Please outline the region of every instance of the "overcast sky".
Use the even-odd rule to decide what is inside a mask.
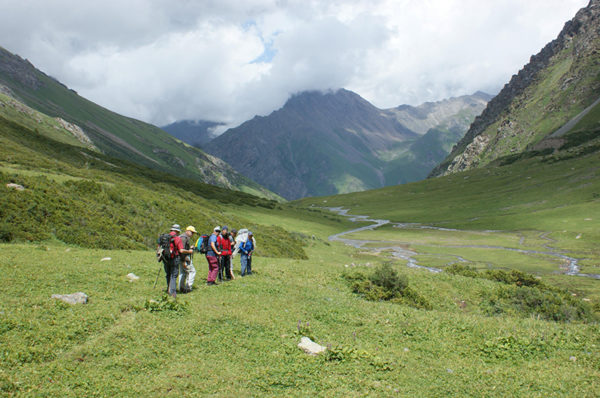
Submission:
[[[563,26],[587,0],[233,0],[0,0],[0,45],[30,60],[35,66],[58,79],[84,96],[114,111],[160,125],[183,119],[201,119],[221,121],[234,126],[257,114],[264,115],[282,106],[290,94],[304,90],[346,88],[355,91],[380,108],[386,108],[468,94],[480,90],[495,93],[536,53],[559,33]]]

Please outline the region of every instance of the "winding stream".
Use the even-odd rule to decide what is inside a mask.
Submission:
[[[420,265],[415,258],[419,253],[409,250],[397,245],[398,243],[387,242],[353,239],[344,237],[354,233],[372,230],[391,223],[389,220],[379,219],[373,219],[366,216],[349,215],[349,210],[341,207],[325,208],[342,216],[348,217],[350,221],[357,222],[371,222],[372,224],[336,234],[330,236],[328,240],[341,242],[352,247],[374,251],[390,250],[394,257],[407,261],[407,267],[425,269],[431,272],[437,273],[442,272],[442,269]],[[463,248],[486,249],[502,250],[532,255],[546,255],[552,257],[558,258],[568,263],[566,275],[586,277],[596,279],[600,279],[600,275],[596,274],[584,274],[580,273],[579,259],[567,255],[563,252],[559,252],[553,249],[548,245],[543,245],[549,251],[530,250],[488,245],[441,245],[427,244],[427,246],[439,248]],[[402,229],[415,228],[439,230],[440,231],[453,231],[460,232],[459,230],[407,223],[398,223],[393,226]],[[446,266],[459,262],[469,262],[462,257],[453,255],[443,255],[446,256],[455,257],[456,261],[448,262]],[[383,246],[372,248],[365,248],[366,244],[381,243]],[[552,239],[548,238],[547,233],[541,236],[552,243]],[[405,245],[419,245],[407,241]],[[483,232],[493,233],[498,231],[488,230]]]

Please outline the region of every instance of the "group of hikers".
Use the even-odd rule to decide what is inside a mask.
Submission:
[[[193,255],[195,251],[205,255],[208,263],[207,285],[217,285],[217,278],[221,282],[235,279],[232,260],[239,252],[241,260],[241,276],[252,275],[252,257],[257,245],[252,232],[245,229],[238,231],[233,228],[230,232],[227,226],[220,227],[216,225],[211,235],[201,235],[193,245],[194,235],[198,233],[193,226],[188,226],[182,234],[179,224],[174,224],[169,232],[158,237],[157,256],[159,262],[163,262],[166,275],[167,292],[171,297],[176,297],[178,284],[180,293],[187,293],[191,291],[194,283],[196,272],[193,262]]]

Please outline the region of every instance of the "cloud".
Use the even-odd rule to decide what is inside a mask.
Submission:
[[[346,88],[356,91],[379,107],[391,107],[406,103],[414,104],[483,90],[494,93],[537,52],[558,34],[563,25],[588,0],[370,0],[306,1],[290,0],[216,0],[170,2],[166,0],[112,0],[83,2],[72,0],[1,0],[3,12],[0,16],[1,45],[29,59],[37,66],[87,97],[115,111],[160,125],[183,119],[208,119],[235,125],[257,114],[267,114],[282,105],[290,94],[304,90]]]

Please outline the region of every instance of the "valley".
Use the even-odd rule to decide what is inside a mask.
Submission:
[[[212,140],[216,122],[183,122],[169,125],[181,140],[150,124],[126,117],[90,102],[18,56],[0,49],[0,396],[98,397],[113,396],[304,396],[349,397],[378,396],[440,397],[457,396],[600,396],[600,109],[597,53],[600,0],[593,0],[492,99],[482,92],[421,105],[379,109],[355,93],[343,89],[298,92],[269,116],[258,116]],[[235,279],[213,285],[206,282],[208,262],[199,251],[192,256],[197,273],[193,289],[174,298],[165,295],[165,270],[156,257],[157,237],[176,224],[193,226],[201,234],[210,234],[215,225],[252,229],[257,243],[250,276],[241,277],[239,257],[233,259]],[[312,356],[298,346],[302,338],[310,338],[323,352]],[[78,292],[86,294],[87,302],[70,304],[55,297]]]

